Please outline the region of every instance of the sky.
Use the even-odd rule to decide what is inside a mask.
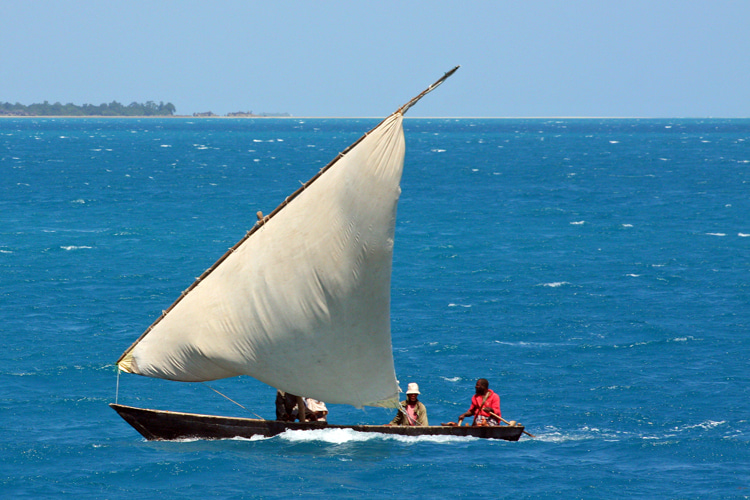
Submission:
[[[0,102],[81,104],[171,102],[180,115],[211,111],[220,115],[237,111],[288,113],[294,116],[378,117],[388,115],[457,64],[462,68],[436,91],[410,110],[408,116],[435,117],[750,117],[750,0],[461,0],[399,1],[253,0],[0,0]]]

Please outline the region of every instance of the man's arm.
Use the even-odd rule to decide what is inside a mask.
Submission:
[[[461,420],[467,417],[475,415],[474,414],[474,408],[473,403],[472,405],[468,411],[462,414],[458,417],[458,420]]]
[[[417,421],[417,426],[428,426],[428,420],[426,407],[420,401],[419,408],[419,413]]]
[[[398,410],[395,417],[393,419],[390,423],[386,424],[387,426],[398,425],[402,425],[403,419],[403,414],[401,410]]]
[[[497,393],[493,393],[493,397],[491,398],[489,402],[488,409],[494,413],[499,416],[501,415],[500,406],[500,399],[498,394]]]

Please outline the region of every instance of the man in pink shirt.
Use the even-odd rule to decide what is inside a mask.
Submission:
[[[481,426],[495,426],[500,425],[501,414],[500,407],[500,398],[495,392],[489,389],[489,382],[485,379],[481,378],[476,382],[475,389],[475,394],[472,398],[469,410],[463,414],[459,416],[459,426],[465,417],[474,416],[472,425]]]

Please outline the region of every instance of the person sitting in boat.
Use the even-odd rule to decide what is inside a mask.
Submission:
[[[308,420],[322,422],[327,422],[327,417],[328,411],[326,406],[323,402],[310,398],[305,398],[305,405],[307,409],[306,413],[306,417]]]
[[[476,382],[475,389],[475,394],[472,398],[469,410],[463,414],[459,416],[458,425],[460,426],[464,417],[475,416],[472,425],[479,426],[495,426],[500,425],[501,415],[499,395],[490,389],[488,380],[481,378]]]
[[[417,383],[409,383],[406,392],[407,399],[400,403],[400,407],[398,412],[392,421],[385,425],[415,426],[428,426],[428,420],[426,406],[417,399],[420,393],[419,388]]]
[[[297,396],[277,389],[275,404],[276,408],[276,420],[283,421],[294,421],[296,417]]]

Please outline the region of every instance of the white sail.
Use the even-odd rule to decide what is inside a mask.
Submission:
[[[454,72],[456,68],[365,135],[263,221],[204,275],[122,355],[117,364],[122,371],[153,377],[192,382],[248,375],[279,389],[326,402],[360,406],[397,406],[398,388],[393,361],[390,328],[390,284],[396,213],[405,150],[402,123],[405,111]]]
[[[299,195],[264,224],[194,288],[139,341],[118,364],[123,371],[180,381],[203,381],[246,374],[280,389],[331,403],[392,406],[398,395],[390,333],[390,280],[396,212],[404,154],[402,115],[398,112],[384,121]]]

